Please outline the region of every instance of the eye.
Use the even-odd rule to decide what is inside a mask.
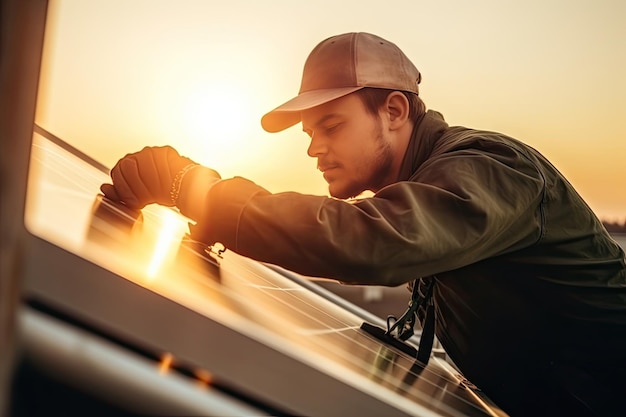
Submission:
[[[328,135],[334,133],[338,130],[341,125],[341,123],[335,123],[323,127],[323,129],[324,133]]]

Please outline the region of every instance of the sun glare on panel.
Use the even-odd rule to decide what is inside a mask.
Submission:
[[[154,244],[148,264],[147,270],[147,274],[150,279],[155,278],[159,273],[175,256],[188,224],[182,218],[172,211],[161,207],[157,208],[155,206],[155,210],[159,209],[160,225],[156,230]]]
[[[168,373],[171,368],[173,360],[173,355],[170,353],[166,353],[164,354],[163,354],[160,361],[159,362],[158,366],[158,370],[160,374],[164,374]]]

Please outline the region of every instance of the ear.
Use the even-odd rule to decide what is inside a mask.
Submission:
[[[403,93],[399,91],[393,91],[387,96],[383,110],[389,121],[389,127],[392,131],[398,129],[404,126],[409,121],[409,101]]]

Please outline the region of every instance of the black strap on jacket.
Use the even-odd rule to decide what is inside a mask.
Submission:
[[[426,365],[429,360],[434,341],[435,326],[434,307],[432,300],[433,287],[435,281],[433,277],[419,279],[414,281],[408,308],[400,318],[392,316],[387,317],[387,330],[385,335],[392,336],[395,329],[395,337],[403,341],[409,339],[414,333],[414,327],[417,320],[418,310],[424,318],[418,351],[416,359]]]

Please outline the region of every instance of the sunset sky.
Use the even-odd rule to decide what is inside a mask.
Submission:
[[[449,124],[503,132],[527,143],[544,153],[567,177],[602,219],[624,221],[626,214],[626,2],[622,0],[565,0],[399,1],[341,0],[304,1],[286,0],[256,1],[150,0],[51,0],[37,118],[37,123],[110,167],[122,156],[148,145],[170,144],[194,160],[219,170],[223,177],[242,175],[275,192],[291,190],[322,195],[328,191],[314,160],[305,155],[309,140],[298,125],[278,134],[265,133],[260,126],[260,116],[298,93],[303,62],[316,43],[338,33],[361,31],[375,33],[397,44],[422,72],[421,95],[427,106],[443,113]]]

